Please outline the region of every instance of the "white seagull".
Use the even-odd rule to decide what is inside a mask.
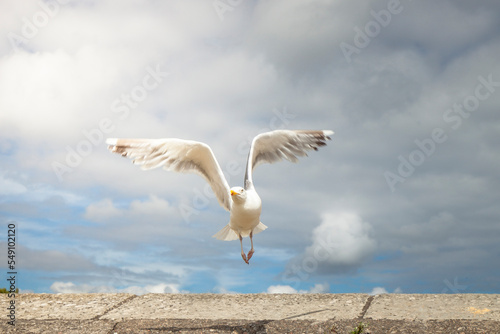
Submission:
[[[158,139],[124,139],[110,138],[106,140],[110,151],[132,159],[134,164],[140,165],[143,170],[162,167],[166,170],[186,173],[190,172],[199,174],[209,183],[218,200],[219,204],[230,213],[229,223],[213,236],[220,240],[240,240],[242,259],[248,264],[254,252],[253,241],[253,235],[264,230],[268,227],[259,221],[262,207],[261,200],[253,185],[252,174],[254,168],[263,163],[273,163],[284,159],[296,163],[299,156],[307,156],[306,151],[311,150],[318,150],[318,147],[326,145],[326,140],[331,140],[332,130],[276,130],[257,135],[252,142],[248,158],[244,180],[244,187],[236,187],[230,188],[216,159],[210,147],[205,143],[174,138]],[[242,238],[250,236],[251,248],[247,256],[243,250]]]

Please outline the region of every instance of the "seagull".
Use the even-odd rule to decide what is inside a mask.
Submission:
[[[254,254],[253,236],[268,228],[260,220],[262,205],[261,200],[254,187],[252,176],[253,170],[258,166],[264,163],[273,163],[284,160],[296,163],[299,157],[307,156],[307,151],[313,150],[317,151],[319,147],[324,146],[333,134],[332,130],[275,130],[257,135],[252,142],[248,156],[244,181],[244,187],[234,187],[230,188],[217,161],[213,152],[207,144],[201,142],[176,138],[154,139],[128,139],[108,138],[106,142],[110,151],[132,159],[134,164],[140,165],[143,170],[147,170],[162,167],[166,170],[170,171],[199,174],[208,182],[222,208],[230,212],[229,223],[213,236],[217,239],[227,241],[240,239],[241,255],[247,265]],[[243,248],[242,237],[250,237],[251,248],[246,256]]]

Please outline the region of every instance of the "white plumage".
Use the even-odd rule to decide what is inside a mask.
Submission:
[[[111,138],[106,141],[111,151],[133,159],[133,163],[140,165],[144,170],[162,167],[166,170],[186,173],[190,172],[199,174],[209,183],[217,198],[220,205],[230,213],[230,220],[228,224],[213,236],[220,240],[231,240],[240,239],[242,259],[248,264],[254,252],[253,245],[253,235],[259,233],[267,228],[260,220],[262,206],[261,201],[253,185],[252,174],[254,168],[263,163],[273,163],[284,159],[293,162],[298,162],[298,157],[307,156],[307,151],[326,145],[326,142],[334,132],[329,130],[277,130],[260,134],[253,139],[248,158],[244,182],[244,187],[234,187],[230,189],[221,169],[210,147],[201,142],[173,138],[161,139],[121,139]],[[250,236],[251,244],[251,249],[246,256],[243,250],[242,237]]]

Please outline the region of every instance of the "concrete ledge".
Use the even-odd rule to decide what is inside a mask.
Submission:
[[[147,294],[136,298],[106,314],[102,319],[110,319],[114,320],[121,319],[200,319],[215,320],[220,319],[255,320],[283,320],[287,319],[304,320],[326,320],[334,318],[341,319],[358,318],[369,296],[361,294],[290,294],[286,295],[280,294]]]
[[[465,294],[451,295],[428,295],[390,294],[374,296],[363,294],[152,294],[138,296],[129,294],[20,294],[16,296],[16,327],[6,323],[10,299],[3,293],[0,297],[0,306],[4,311],[0,325],[0,333],[120,333],[297,333],[349,333],[361,322],[368,324],[367,333],[500,333],[500,295]]]
[[[130,294],[99,294],[20,294],[16,295],[16,319],[30,320],[31,319],[41,320],[50,319],[57,319],[86,320],[95,319],[103,315],[113,308],[127,300],[137,296]],[[1,309],[6,309],[10,300],[4,294],[0,300]]]
[[[383,319],[400,320],[404,319],[423,320],[436,320],[459,319],[482,320],[500,320],[500,295],[460,294],[448,295],[444,294],[436,295],[416,295],[394,294],[385,294],[376,296],[364,317],[375,319]]]

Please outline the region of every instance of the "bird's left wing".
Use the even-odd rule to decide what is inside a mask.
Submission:
[[[132,159],[134,164],[138,164],[144,170],[162,167],[166,170],[187,173],[195,173],[201,175],[210,185],[222,207],[229,212],[231,205],[231,199],[229,186],[217,161],[212,151],[209,146],[201,142],[185,140],[175,138],[161,139],[121,139],[111,138],[106,140],[110,151]]]
[[[284,159],[293,162],[298,162],[298,157],[307,156],[307,151],[312,150],[317,150],[318,147],[326,145],[326,141],[332,139],[328,137],[334,133],[330,130],[277,130],[260,134],[253,139],[247,163],[245,178],[245,187],[249,186],[253,183],[252,178],[252,173],[254,168],[263,163],[274,163]]]

